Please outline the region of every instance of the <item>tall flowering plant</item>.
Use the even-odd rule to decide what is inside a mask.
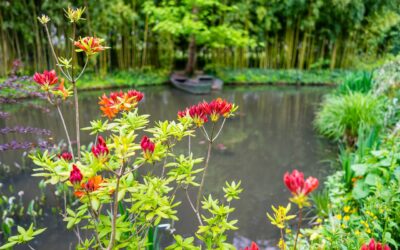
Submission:
[[[287,172],[284,174],[283,181],[286,186],[289,190],[293,196],[289,200],[294,203],[298,205],[299,209],[297,232],[294,239],[294,244],[293,249],[296,250],[301,227],[302,220],[303,208],[310,205],[308,199],[308,195],[312,192],[318,187],[319,183],[318,179],[311,177],[304,179],[304,174],[296,169],[291,173]],[[291,202],[285,207],[279,205],[277,209],[272,205],[273,215],[267,214],[268,219],[270,220],[271,224],[279,228],[281,236],[279,241],[278,246],[281,250],[289,249],[285,241],[285,230],[288,234],[292,231],[287,227],[287,222],[295,218],[295,215],[288,215],[291,209]]]
[[[62,215],[68,229],[73,230],[78,237],[78,248],[119,249],[144,249],[148,244],[148,235],[151,229],[163,222],[179,220],[177,208],[183,201],[176,200],[175,194],[179,188],[183,190],[198,222],[198,228],[196,235],[201,244],[196,245],[193,236],[185,239],[178,235],[174,234],[175,242],[166,249],[201,249],[204,245],[205,249],[234,249],[233,245],[227,242],[227,231],[236,230],[236,220],[229,219],[229,215],[234,209],[231,205],[232,201],[238,199],[241,192],[240,182],[227,183],[223,190],[225,194],[225,200],[215,199],[211,194],[203,195],[204,178],[210,157],[209,149],[204,167],[199,164],[203,163],[203,158],[194,158],[189,141],[187,154],[175,155],[173,148],[180,143],[185,143],[184,138],[194,137],[197,129],[201,130],[209,141],[210,145],[217,139],[227,119],[233,116],[236,106],[221,99],[198,103],[195,114],[189,108],[179,113],[177,121],[157,122],[154,127],[149,127],[149,116],[139,114],[140,103],[144,95],[140,92],[132,90],[124,92],[114,92],[99,98],[99,107],[106,119],[93,122],[87,128],[96,138],[92,147],[84,150],[81,159],[70,159],[68,154],[60,154],[56,156],[46,152],[30,156],[37,166],[34,176],[45,178],[46,182],[52,184],[65,183],[72,191],[79,205],[65,207]],[[194,199],[188,193],[189,188],[199,188],[198,195],[201,205],[197,207]],[[204,125],[208,122],[212,122],[212,130],[208,133]],[[136,178],[139,168],[146,172],[141,178]],[[161,168],[159,176],[153,173],[153,168]],[[203,124],[199,124],[200,113],[196,112],[202,112]],[[222,120],[221,124],[216,123]]]
[[[96,37],[86,37],[76,40],[76,25],[83,20],[82,16],[85,12],[85,8],[74,8],[68,7],[65,11],[66,16],[72,26],[72,30],[71,39],[73,43],[72,51],[70,51],[68,56],[60,57],[56,54],[49,31],[48,24],[51,20],[48,16],[44,15],[38,17],[39,22],[44,26],[46,34],[54,60],[59,71],[63,76],[72,86],[72,88],[64,88],[64,79],[59,82],[57,77],[55,70],[45,71],[42,73],[35,73],[33,79],[41,86],[43,90],[49,93],[49,100],[51,103],[56,105],[66,134],[70,152],[74,155],[67,127],[65,126],[65,122],[59,106],[59,102],[56,103],[50,99],[50,94],[57,94],[64,100],[73,93],[74,100],[75,114],[76,153],[76,157],[80,159],[81,155],[79,107],[78,97],[77,82],[84,72],[91,57],[108,48],[103,45],[104,40]],[[77,71],[77,67],[78,67],[75,52],[83,52],[85,55],[85,63],[81,70]],[[60,85],[56,88],[52,88],[58,81]]]
[[[173,235],[176,242],[166,249],[234,249],[233,245],[227,242],[227,231],[236,230],[236,220],[228,219],[234,209],[231,205],[232,201],[238,199],[241,192],[240,182],[226,183],[224,200],[215,199],[211,194],[203,195],[205,179],[211,155],[211,147],[220,134],[227,119],[233,116],[237,108],[234,104],[220,98],[208,102],[204,101],[178,112],[178,121],[157,122],[154,127],[149,127],[148,115],[139,115],[139,104],[144,97],[143,93],[134,90],[114,92],[100,97],[98,104],[106,120],[93,121],[90,127],[84,128],[96,136],[92,148],[81,148],[80,135],[78,92],[76,84],[84,72],[90,58],[106,49],[101,38],[85,37],[76,40],[76,26],[82,19],[85,8],[69,8],[64,11],[72,26],[72,40],[75,48],[70,52],[69,57],[58,57],[52,44],[48,28],[49,17],[42,15],[39,19],[46,31],[52,53],[61,77],[53,70],[36,73],[33,78],[46,94],[50,103],[56,106],[65,130],[70,151],[56,154],[47,151],[30,156],[36,166],[34,176],[44,178],[46,183],[55,185],[59,184],[66,185],[73,193],[77,202],[70,204],[65,203],[61,215],[66,223],[67,229],[74,231],[78,238],[77,249],[143,249],[149,245],[148,236],[149,232],[163,222],[179,220],[177,208],[183,201],[177,201],[175,195],[178,189],[183,190],[198,222],[196,236],[201,244],[195,245],[193,236],[185,239],[179,235]],[[73,150],[67,127],[60,109],[60,102],[72,95],[74,96],[76,137],[77,147]],[[203,158],[194,158],[191,148],[191,137],[195,136],[197,130],[201,131],[209,143],[205,163],[202,167]],[[183,138],[188,138],[188,155],[174,153],[173,148],[179,143],[183,143]],[[81,52],[85,54],[85,63],[80,72],[76,72],[77,64],[74,52]],[[197,195],[194,199],[189,194],[189,188],[198,188]],[[137,179],[139,169],[148,170],[146,174]],[[162,168],[161,174],[157,175],[152,172],[153,168]],[[31,238],[43,230],[28,232]],[[70,88],[65,87],[65,79],[71,84]],[[11,244],[22,243],[26,241],[16,241]],[[205,128],[210,123],[211,131]],[[140,140],[139,134],[145,134]]]

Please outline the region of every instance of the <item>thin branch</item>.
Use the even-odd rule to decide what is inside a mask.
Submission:
[[[60,70],[66,78],[70,81],[72,81],[72,79],[68,72],[68,70],[66,74],[60,65],[58,59],[58,58],[55,52],[50,35],[47,25],[46,23],[45,25],[44,25],[48,40],[53,56],[56,62],[56,64],[59,68]]]
[[[56,104],[56,107],[58,112],[63,125],[63,127],[65,131],[69,147],[69,149],[72,155],[73,159],[73,161],[75,161],[74,154],[72,147],[71,141],[70,138],[66,124],[62,113],[60,108],[58,104]]]
[[[210,137],[209,137],[207,132],[204,127],[203,125],[200,130],[201,130],[208,141],[210,141]]]
[[[119,175],[117,175],[116,190],[115,188],[114,197],[114,201],[112,211],[112,231],[111,233],[109,245],[108,244],[107,250],[111,250],[113,247],[115,243],[116,231],[116,225],[118,206],[118,196],[120,181],[122,175],[125,171],[125,166],[127,166],[123,163],[122,167],[120,169]]]
[[[203,221],[202,223],[201,217],[198,210],[195,209],[197,208],[195,208],[193,203],[189,195],[188,190],[186,187],[185,190],[186,196],[192,209],[196,215],[197,218],[201,226],[203,226]]]
[[[224,126],[226,119],[225,117],[224,119],[219,130],[214,138],[212,138],[212,141],[215,141],[217,139],[221,132]]]
[[[197,195],[196,210],[199,211],[200,205],[200,201],[201,199],[204,186],[205,178],[208,167],[211,154],[212,144],[213,143],[212,138],[209,142],[207,154],[205,165],[203,172],[202,178],[198,193]],[[212,127],[211,138],[213,137],[213,136],[215,125],[214,123]]]
[[[76,77],[75,82],[77,82],[80,77],[81,77],[85,70],[89,60],[89,58],[90,57],[86,56],[86,60],[83,68],[79,75]]]

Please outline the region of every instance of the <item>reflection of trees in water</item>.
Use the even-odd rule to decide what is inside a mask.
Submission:
[[[241,180],[244,190],[240,200],[233,203],[237,210],[232,216],[239,219],[240,230],[236,233],[235,239],[251,238],[255,240],[277,238],[277,230],[271,226],[265,217],[265,212],[270,209],[270,205],[287,204],[288,195],[283,185],[282,178],[284,172],[295,167],[303,171],[307,175],[312,173],[315,177],[315,170],[327,167],[319,161],[326,158],[329,153],[326,149],[326,142],[318,138],[313,131],[312,121],[314,117],[314,107],[320,100],[324,90],[311,88],[258,88],[256,92],[251,88],[238,90],[228,89],[220,93],[214,93],[210,96],[198,96],[188,95],[175,89],[165,88],[145,88],[141,89],[145,94],[145,98],[139,105],[139,113],[151,113],[151,121],[176,119],[177,111],[203,100],[208,100],[220,96],[239,105],[238,117],[228,120],[222,134],[214,144],[223,143],[224,149],[214,147],[206,183],[206,193],[210,192],[218,196],[222,196],[222,188],[227,180]],[[51,129],[56,136],[55,141],[62,139],[64,135],[60,121],[54,111],[44,114],[36,110],[23,107],[17,114],[6,121],[10,124],[22,123],[37,127]],[[81,92],[80,104],[82,115],[81,127],[88,126],[90,121],[94,119],[100,119],[100,113],[97,103],[102,91]],[[191,221],[192,211],[184,203],[181,210],[183,218],[177,224],[177,230],[191,231],[195,229],[196,221]],[[62,107],[70,129],[71,137],[74,137],[74,113],[72,104],[68,103]],[[194,156],[199,157],[205,156],[205,145],[198,145],[203,136],[199,132],[197,137],[193,139]],[[86,132],[82,131],[82,144],[87,144],[95,139]],[[187,142],[183,141],[177,151],[182,152],[187,149]],[[6,156],[5,161],[12,161],[16,159],[16,155]]]

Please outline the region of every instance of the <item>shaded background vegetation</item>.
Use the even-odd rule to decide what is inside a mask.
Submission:
[[[368,61],[374,62],[397,54],[400,50],[400,6],[396,0],[283,0],[220,0],[226,5],[232,7],[229,11],[212,13],[214,8],[209,9],[210,22],[208,26],[225,24],[244,31],[244,35],[248,37],[246,45],[236,46],[216,46],[204,45],[198,47],[198,61],[200,67],[214,68],[218,67],[241,68],[317,69],[324,68],[352,68],[359,64],[361,55],[364,63]],[[13,59],[20,58],[28,71],[52,68],[53,62],[42,28],[36,17],[44,13],[51,17],[51,28],[52,38],[57,50],[67,49],[72,44],[67,42],[70,26],[65,25],[63,9],[69,6],[86,6],[87,10],[85,15],[86,21],[79,24],[79,34],[87,34],[104,38],[111,49],[97,57],[95,63],[95,71],[104,74],[112,70],[149,69],[162,69],[183,68],[187,55],[187,39],[165,32],[156,32],[153,28],[160,21],[151,9],[144,6],[165,7],[166,2],[175,2],[178,7],[182,1],[150,0],[98,0],[94,1],[84,0],[71,1],[51,0],[2,0],[0,4],[0,75],[4,76],[10,71]]]

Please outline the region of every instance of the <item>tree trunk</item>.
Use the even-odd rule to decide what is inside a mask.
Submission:
[[[188,59],[185,70],[185,73],[189,75],[193,75],[195,71],[196,63],[196,39],[194,34],[193,33],[190,37],[190,39],[188,49]],[[198,19],[196,17],[199,11],[197,7],[193,7],[192,12],[192,13],[194,16],[194,20]]]
[[[188,50],[188,60],[186,66],[185,73],[192,76],[195,70],[196,60],[196,41],[194,35],[192,35],[190,39]]]

